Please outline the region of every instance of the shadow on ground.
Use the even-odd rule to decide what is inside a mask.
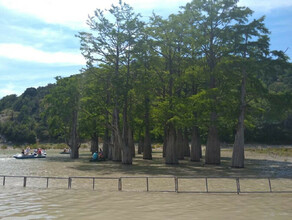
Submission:
[[[144,176],[162,176],[166,175],[183,176],[218,176],[255,177],[292,177],[292,163],[290,162],[278,160],[255,158],[245,160],[245,168],[240,169],[232,168],[230,167],[231,161],[231,156],[225,156],[221,157],[221,165],[204,165],[204,156],[200,162],[192,162],[187,158],[179,161],[179,165],[165,165],[161,152],[158,151],[153,153],[153,160],[143,160],[141,155],[137,155],[133,160],[133,165],[124,165],[119,162],[105,161],[94,163],[89,162],[90,154],[86,152],[80,153],[80,158],[77,160],[71,160],[68,155],[58,155],[46,158],[47,162],[63,162],[68,163],[68,168],[73,170],[84,171],[88,174],[89,173],[95,176],[103,175],[118,176],[122,175],[125,176],[139,175]]]

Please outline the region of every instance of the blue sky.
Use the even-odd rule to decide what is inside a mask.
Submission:
[[[87,30],[86,21],[88,14],[92,15],[94,10],[98,8],[104,9],[109,8],[112,3],[117,4],[118,0],[78,0],[74,1],[70,0],[0,0],[0,98],[6,95],[13,94],[21,95],[26,88],[43,86],[55,82],[54,78],[57,76],[67,76],[78,73],[81,68],[85,66],[85,61],[80,53],[79,46],[79,41],[74,35],[81,31]],[[271,32],[271,49],[283,50],[284,51],[289,48],[286,53],[292,58],[292,0],[240,0],[239,4],[250,7],[255,12],[254,16],[258,18],[263,15],[266,15],[266,25]],[[152,11],[161,15],[168,15],[171,13],[176,13],[181,5],[184,5],[191,0],[128,0],[127,2],[138,12],[145,16],[151,15]]]

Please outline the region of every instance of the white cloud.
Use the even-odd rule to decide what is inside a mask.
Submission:
[[[0,93],[0,98],[4,97],[4,96],[12,94],[16,94],[17,92],[16,86],[14,84],[10,83],[8,84],[4,84],[6,85],[1,86]]]
[[[0,4],[9,9],[14,11],[31,15],[39,18],[43,20],[48,23],[63,24],[74,27],[79,26],[85,25],[86,20],[88,14],[92,12],[96,7],[107,7],[107,1],[96,1],[84,0],[80,1],[64,0],[7,0],[0,0]]]
[[[257,12],[269,12],[273,9],[279,8],[292,7],[292,0],[240,0],[239,3],[240,6],[246,6]]]
[[[70,0],[0,0],[0,4],[9,9],[14,11],[31,15],[43,20],[48,23],[61,24],[69,26],[75,28],[79,28],[86,25],[86,21],[88,17],[88,14],[92,15],[95,9],[98,8],[102,9],[109,8],[113,4],[117,4],[119,0],[78,0],[74,1]],[[181,6],[190,1],[188,0],[125,0],[124,2],[128,3],[135,9],[140,11],[144,9],[154,9],[152,10],[161,9],[169,9],[175,7]]]
[[[85,60],[83,56],[79,53],[53,52],[45,52],[34,48],[29,46],[25,46],[20,44],[16,44],[10,43],[12,44],[0,44],[0,56],[5,57],[10,59],[14,59],[26,61],[42,63],[51,64],[81,65],[85,65]]]
[[[102,9],[109,8],[111,4],[117,4],[118,0],[69,0],[0,0],[0,4],[10,10],[31,15],[43,20],[48,23],[61,24],[75,28],[80,28],[86,26],[86,21],[88,17],[88,13],[92,15],[95,9],[98,8]],[[192,0],[124,0],[135,9],[139,11],[148,10],[157,10],[161,9],[170,10],[177,10],[179,6],[184,5]],[[292,0],[240,0],[239,5],[247,6],[256,11],[261,11],[266,12],[275,8],[290,7],[292,6]],[[176,11],[170,11],[171,14]]]
[[[38,38],[44,40],[52,42],[69,39],[71,37],[72,39],[72,35],[69,35],[64,32],[60,27],[60,29],[56,28],[56,29],[49,28],[43,27],[45,28],[37,28],[39,29],[34,28],[30,28],[17,25],[11,25],[10,27],[11,29],[22,33],[25,34],[33,36],[34,38]]]

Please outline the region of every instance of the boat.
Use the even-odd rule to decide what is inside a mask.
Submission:
[[[42,155],[34,154],[27,155],[21,154],[17,154],[13,156],[15,159],[31,159],[42,158],[46,158],[46,154],[40,154]]]

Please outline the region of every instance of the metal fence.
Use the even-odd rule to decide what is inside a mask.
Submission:
[[[236,194],[245,193],[292,193],[292,177],[283,177],[279,178],[273,177],[226,177],[212,176],[208,177],[200,176],[133,176],[111,177],[90,177],[82,176],[60,177],[29,176],[21,176],[1,175],[3,186],[7,185],[7,179],[18,179],[18,181],[23,187],[27,187],[29,180],[36,179],[43,179],[45,186],[37,186],[42,187],[49,188],[51,180],[66,182],[66,188],[71,189],[77,180],[86,180],[91,182],[91,186],[87,186],[87,189],[97,190],[96,189],[97,184],[102,191],[104,185],[98,183],[103,180],[110,180],[114,182],[113,185],[115,190],[120,191],[133,191],[156,192],[165,192],[188,193],[238,193]],[[139,191],[136,187],[135,182],[131,184],[125,184],[129,180],[139,180],[140,186],[142,183],[142,187]],[[153,181],[158,179],[160,179],[157,185],[161,185],[158,189],[154,187]],[[165,187],[164,190],[160,187]],[[77,187],[81,185],[76,184]],[[126,189],[123,187],[127,185]],[[130,190],[127,188],[130,187]]]

